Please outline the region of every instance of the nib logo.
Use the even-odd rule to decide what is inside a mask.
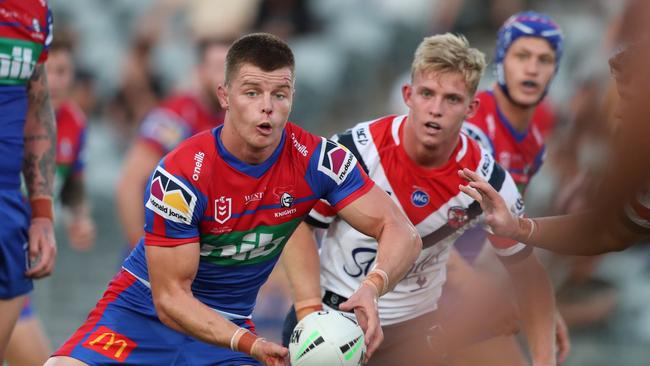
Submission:
[[[215,209],[214,207],[215,212],[214,216],[216,221],[221,224],[225,223],[225,222],[231,218],[232,203],[232,199],[229,197],[222,196],[215,200]]]

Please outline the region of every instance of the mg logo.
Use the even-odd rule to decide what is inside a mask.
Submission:
[[[96,331],[91,334],[83,345],[85,347],[112,359],[123,363],[129,355],[131,351],[137,347],[137,343],[121,334],[115,332],[109,328],[101,325]]]
[[[0,53],[0,78],[23,79],[25,80],[31,77],[36,62],[35,62],[32,48],[25,48],[18,46],[13,46],[11,53],[12,54]]]
[[[411,201],[414,206],[418,207],[422,207],[426,206],[429,202],[429,197],[427,193],[422,190],[418,189],[417,189],[412,193],[411,197]]]

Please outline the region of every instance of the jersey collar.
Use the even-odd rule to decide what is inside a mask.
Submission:
[[[233,155],[224,147],[220,137],[223,126],[222,125],[213,129],[213,134],[215,137],[218,153],[226,163],[236,170],[240,172],[255,178],[259,178],[267,172],[273,165],[277,161],[284,146],[286,131],[283,130],[280,142],[270,157],[260,164],[256,165],[252,165],[241,161]]]

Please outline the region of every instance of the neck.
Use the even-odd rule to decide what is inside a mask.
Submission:
[[[497,106],[512,126],[519,132],[523,132],[527,130],[532,120],[533,115],[535,111],[536,106],[527,107],[515,104],[506,96],[500,86],[495,85],[493,89],[497,104]]]
[[[448,162],[452,154],[458,143],[459,135],[455,137],[442,142],[434,146],[426,146],[418,142],[414,131],[406,126],[403,127],[402,145],[408,157],[419,166],[423,168],[431,169],[443,166]],[[403,123],[408,123],[408,120]]]
[[[268,159],[272,154],[281,141],[280,138],[274,145],[261,148],[257,148],[252,146],[243,139],[238,131],[233,126],[233,122],[227,114],[221,132],[220,139],[225,149],[239,160],[250,165],[257,165],[262,163]]]

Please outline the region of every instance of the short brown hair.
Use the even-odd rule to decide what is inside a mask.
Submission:
[[[225,85],[229,85],[233,75],[238,71],[242,64],[247,63],[258,67],[264,71],[273,71],[285,67],[289,67],[293,75],[295,67],[294,57],[293,53],[287,44],[279,38],[271,34],[265,33],[251,33],[240,38],[233,43],[228,51],[226,58]]]
[[[416,50],[411,69],[411,77],[413,78],[416,73],[432,71],[437,72],[457,72],[463,75],[468,90],[473,94],[475,93],[486,65],[486,59],[484,54],[476,48],[471,48],[467,40],[464,36],[448,33],[441,35],[437,35],[424,38]]]

